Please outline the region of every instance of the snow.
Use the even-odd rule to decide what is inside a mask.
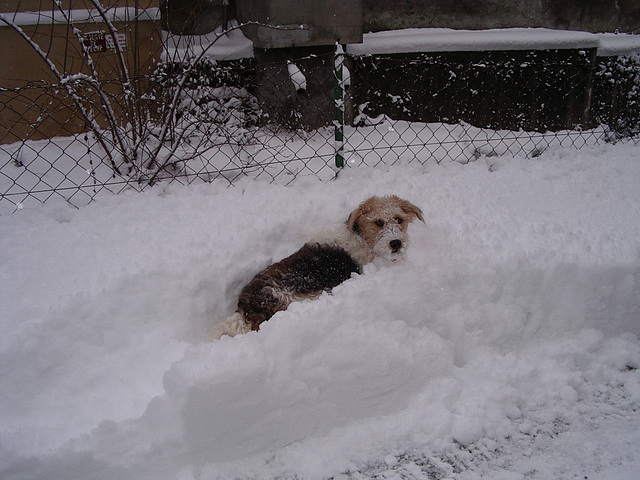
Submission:
[[[287,66],[288,74],[293,86],[297,93],[306,93],[307,85],[307,81],[305,76],[300,70],[297,65],[289,60],[287,60]]]
[[[178,35],[162,30],[163,51],[162,56],[162,61],[184,61],[198,56],[205,50],[204,57],[213,60],[236,60],[244,58],[253,58],[253,42],[245,37],[234,19],[230,24],[230,29],[224,33],[221,26],[212,32],[202,35]]]
[[[51,8],[49,10],[31,11],[0,12],[0,14],[18,26],[35,25],[66,24],[70,21],[77,23],[104,23],[104,19],[101,15],[98,9],[64,9],[64,11]],[[159,8],[150,8],[138,9],[134,7],[115,7],[106,9],[105,12],[108,20],[112,22],[130,22],[137,18],[139,21],[160,21],[161,13]]]
[[[189,186],[161,185],[144,192],[105,196],[80,210],[56,201],[0,217],[0,383],[0,477],[7,479],[218,479],[237,478],[364,479],[371,478],[456,479],[633,479],[640,470],[640,170],[640,145],[620,143],[571,149],[554,146],[533,159],[507,152],[469,162],[411,162],[401,157],[395,166],[345,168],[334,182],[300,176],[288,186],[246,178],[229,187],[222,182]],[[316,301],[299,302],[274,316],[261,331],[209,343],[204,340],[212,326],[232,312],[239,289],[261,268],[293,252],[317,230],[345,218],[356,205],[371,194],[395,193],[421,206],[427,223],[412,223],[407,261],[390,266],[374,264]]]
[[[498,167],[504,154],[535,156],[551,148],[592,146],[606,141],[607,133],[603,127],[585,131],[533,132],[498,131],[478,128],[465,123],[453,124],[396,121],[383,115],[373,118],[362,116],[358,119],[367,125],[359,128],[345,126],[345,144],[343,154],[347,163],[353,167],[384,165],[393,165],[399,161],[415,161],[422,164],[455,160],[460,163],[467,163],[481,156],[493,157],[492,169]],[[58,137],[51,142],[47,140],[21,142],[0,146],[0,189],[7,201],[0,203],[0,215],[36,205],[53,197],[65,197],[75,206],[83,206],[107,191],[118,192],[132,187],[126,183],[130,178],[114,177],[108,158],[92,140],[81,134],[74,137]],[[334,132],[333,128],[322,128],[304,135],[281,133],[275,136],[268,130],[251,131],[248,140],[242,141],[242,130],[233,124],[237,116],[232,116],[229,123],[223,126],[227,133],[240,137],[239,146],[226,140],[218,147],[198,154],[199,158],[186,162],[179,174],[179,181],[192,182],[216,172],[231,182],[244,177],[286,185],[295,177],[308,176],[329,180],[335,176],[334,159],[335,155]],[[193,145],[184,141],[177,153],[187,158],[193,157]]]
[[[613,33],[604,33],[596,34],[587,32],[536,28],[515,28],[476,30],[458,30],[442,28],[411,28],[364,34],[362,44],[350,44],[346,46],[347,53],[354,55],[384,54],[422,52],[479,51],[537,50],[554,49],[584,49],[597,48],[598,56],[630,55],[640,53],[640,35]],[[206,56],[215,60],[227,60],[253,57],[253,44],[238,28],[219,38],[220,30],[205,35],[195,36],[179,36],[163,31],[163,45],[167,47],[166,59],[182,58],[181,53],[187,50],[196,55],[215,41]],[[231,26],[237,27],[235,20]]]
[[[640,53],[640,35],[636,35],[615,33],[603,33],[598,35],[600,43],[598,50],[598,56],[626,56]]]
[[[598,54],[603,56],[618,55],[627,55],[640,52],[640,36],[627,34],[596,34],[578,31],[556,30],[540,28],[515,28],[476,30],[458,30],[442,28],[418,28],[368,33],[364,35],[362,44],[352,44],[347,46],[347,53],[358,55],[422,52],[483,51],[534,50],[559,49],[583,49],[598,48]]]

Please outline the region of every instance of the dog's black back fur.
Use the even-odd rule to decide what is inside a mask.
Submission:
[[[338,247],[319,244],[307,244],[290,256],[272,265],[261,272],[241,291],[238,304],[238,311],[242,314],[253,330],[257,330],[260,324],[270,318],[278,311],[285,310],[291,302],[291,296],[300,296],[311,297],[330,290],[351,277],[352,273],[360,273],[361,267],[344,249]]]

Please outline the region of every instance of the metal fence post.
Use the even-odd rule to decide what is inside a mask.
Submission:
[[[345,114],[344,91],[345,86],[343,77],[344,51],[342,45],[336,41],[334,66],[335,72],[335,87],[334,91],[336,118],[334,121],[335,132],[334,136],[335,142],[335,166],[341,169],[344,165],[344,118]]]

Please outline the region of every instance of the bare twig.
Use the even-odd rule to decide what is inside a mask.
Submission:
[[[72,83],[63,75],[36,42],[31,39],[22,29],[22,28],[13,21],[9,19],[6,15],[0,14],[0,21],[4,23],[16,31],[34,50],[43,60],[58,79],[59,83],[64,86],[67,92],[78,110],[86,124],[91,130],[109,158],[111,163],[115,168],[115,163],[111,151],[107,146],[102,135],[100,128],[93,116],[84,106],[82,100],[72,87]]]

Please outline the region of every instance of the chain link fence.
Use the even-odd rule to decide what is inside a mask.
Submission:
[[[127,12],[129,19],[101,14],[92,24],[70,21],[35,22],[0,26],[0,34],[12,35],[33,57],[34,44],[50,46],[32,59],[44,65],[48,59],[61,66],[57,76],[47,67],[48,77],[39,82],[0,77],[0,212],[4,213],[59,197],[78,207],[106,192],[117,193],[130,189],[141,191],[160,181],[186,184],[223,180],[231,184],[245,178],[288,184],[304,174],[329,181],[343,168],[373,167],[401,162],[470,162],[479,158],[507,154],[534,157],[554,146],[579,148],[622,138],[637,138],[640,128],[640,62],[637,56],[597,58],[595,51],[473,52],[356,55],[329,47],[295,49],[239,54],[235,60],[219,61],[242,36],[236,24],[224,35],[211,34],[203,45],[191,39],[160,37],[156,17],[142,23],[144,9]],[[63,46],[55,46],[49,38],[58,38]],[[27,32],[21,38],[15,25]]]

